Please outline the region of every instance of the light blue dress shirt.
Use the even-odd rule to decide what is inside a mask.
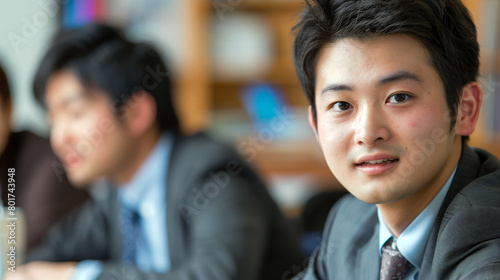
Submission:
[[[422,264],[425,248],[434,223],[440,208],[449,189],[457,168],[456,166],[454,170],[443,187],[429,204],[408,226],[400,235],[397,239],[394,237],[393,242],[395,242],[398,249],[401,253],[413,266],[412,268],[404,279],[410,280],[417,279]],[[382,257],[382,247],[389,239],[393,237],[391,232],[387,227],[379,210],[377,210],[380,227],[379,228],[379,253]]]
[[[121,204],[130,209],[137,211],[140,217],[140,233],[137,241],[136,258],[136,265],[139,270],[145,272],[166,273],[170,268],[170,261],[168,251],[168,245],[166,215],[166,190],[165,186],[166,182],[167,171],[172,144],[172,137],[164,133],[152,151],[129,183],[119,187],[118,192],[119,205]],[[79,263],[76,267],[73,276],[72,280],[95,280],[102,271],[102,265],[100,261],[96,260],[86,260]]]

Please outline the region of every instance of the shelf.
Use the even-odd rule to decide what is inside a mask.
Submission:
[[[304,6],[304,1],[298,0],[217,0],[212,2],[213,9],[224,9],[230,12],[236,10],[244,10],[262,13],[264,12],[289,11],[301,11]]]

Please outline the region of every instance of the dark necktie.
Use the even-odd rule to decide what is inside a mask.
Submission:
[[[120,226],[122,233],[122,260],[123,264],[134,265],[136,260],[136,244],[139,233],[139,223],[140,217],[136,212],[129,209],[124,206],[121,206],[120,217]]]
[[[395,279],[400,280],[404,278],[412,266],[412,264],[406,260],[402,254],[398,250],[396,246],[392,246],[392,238],[382,247],[382,258],[380,272],[380,280],[393,280]]]

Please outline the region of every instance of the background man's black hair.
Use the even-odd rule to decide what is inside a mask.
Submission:
[[[318,52],[327,44],[332,43],[343,38],[370,38],[395,34],[408,34],[423,44],[427,52],[430,64],[437,70],[444,84],[446,98],[450,113],[451,126],[450,131],[454,128],[462,88],[469,82],[476,81],[479,65],[479,49],[476,28],[467,9],[460,0],[420,0],[416,1],[400,0],[306,0],[306,7],[298,23],[294,28],[297,33],[294,44],[293,51],[295,67],[303,89],[312,108],[315,123],[317,120],[314,91],[315,77],[314,69]]]
[[[35,97],[40,104],[45,105],[45,92],[48,80],[56,72],[63,70],[69,70],[74,72],[84,86],[89,89],[100,89],[110,96],[116,113],[120,115],[121,109],[132,96],[142,90],[152,95],[156,102],[157,108],[157,122],[160,130],[180,133],[180,126],[173,104],[171,83],[167,67],[158,53],[152,46],[142,43],[135,43],[127,40],[120,30],[110,26],[99,24],[93,24],[74,30],[62,31],[57,37],[43,59],[36,74],[33,86]]]

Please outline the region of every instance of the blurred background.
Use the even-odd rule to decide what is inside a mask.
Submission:
[[[70,0],[0,1],[0,61],[10,76],[14,106],[13,130],[27,129],[43,136],[48,136],[48,128],[43,111],[36,105],[32,95],[31,85],[35,70],[51,39],[59,29],[77,27],[93,21],[104,22],[124,27],[130,38],[153,43],[161,52],[170,66],[176,89],[175,97],[180,118],[185,132],[193,132],[204,129],[216,137],[232,143],[244,158],[254,165],[269,184],[271,193],[288,216],[298,216],[304,203],[315,193],[342,189],[328,169],[312,132],[307,123],[307,102],[296,77],[291,51],[293,36],[291,30],[304,4],[302,0]],[[500,62],[500,0],[466,0],[466,4],[471,12],[478,27],[481,47],[481,76],[479,80],[485,95],[480,123],[471,140],[471,145],[482,147],[500,157]]]

